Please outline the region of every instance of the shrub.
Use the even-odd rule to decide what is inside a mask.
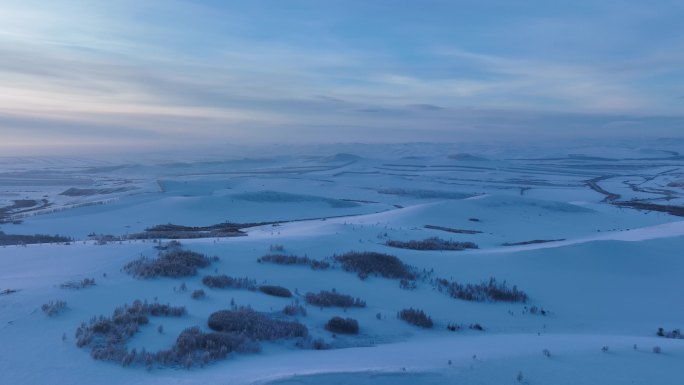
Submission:
[[[257,259],[257,262],[262,263],[271,263],[283,265],[306,265],[310,266],[313,270],[321,270],[328,269],[331,265],[327,262],[322,260],[318,260],[312,259],[306,256],[302,257],[279,254],[272,254],[263,256]]]
[[[451,297],[470,301],[482,302],[485,301],[527,302],[528,298],[527,294],[520,290],[515,286],[509,288],[505,281],[499,284],[494,278],[490,278],[489,282],[485,282],[478,284],[470,284],[464,285],[454,281],[449,281],[445,279],[437,279],[436,282],[437,289],[440,291],[446,290]]]
[[[53,301],[49,301],[48,303],[44,304],[41,306],[41,310],[47,315],[51,317],[56,315],[66,309],[66,302],[62,300],[57,300]]]
[[[228,353],[235,352],[245,353],[248,352],[255,352],[259,350],[258,345],[251,341],[245,336],[237,334],[212,332],[206,333],[202,332],[198,327],[192,327],[184,330],[178,337],[175,344],[171,350],[177,357],[190,357],[193,362],[199,361],[203,364],[225,357]]]
[[[334,306],[346,308],[355,307],[365,307],[367,303],[359,298],[354,299],[354,298],[348,295],[340,294],[333,291],[321,291],[318,293],[312,293],[310,292],[305,295],[305,301],[311,305],[323,307],[334,307]]]
[[[358,334],[359,330],[359,326],[357,320],[350,318],[343,318],[335,316],[326,323],[325,328],[330,331],[335,333],[352,334]]]
[[[681,329],[674,329],[670,331],[666,331],[662,328],[659,328],[656,334],[661,337],[669,338],[674,339],[684,339],[684,334],[683,336],[680,330]]]
[[[461,325],[454,323],[449,323],[446,328],[447,328],[447,330],[454,332],[459,330],[463,327]]]
[[[205,276],[202,280],[203,284],[211,288],[226,288],[241,289],[256,290],[256,281],[246,277],[242,278],[238,278],[230,277],[226,275],[219,275],[215,276]]]
[[[63,289],[81,289],[96,285],[95,284],[95,280],[94,279],[84,278],[83,280],[79,281],[71,281],[60,284],[59,287]]]
[[[258,289],[262,292],[269,295],[274,296],[286,298],[292,297],[292,294],[289,289],[280,286],[270,285],[261,285]]]
[[[285,306],[282,311],[285,315],[292,316],[300,315],[304,316],[308,315],[306,309],[302,306],[296,303]]]
[[[204,291],[205,290],[199,289],[198,290],[194,290],[191,295],[191,298],[196,299],[200,299],[205,297],[206,295]]]
[[[147,362],[159,361],[148,353],[137,354],[136,350],[128,351],[125,343],[138,331],[140,327],[149,323],[149,316],[172,316],[177,317],[185,314],[185,308],[155,303],[149,304],[137,300],[131,305],[126,305],[115,309],[111,317],[93,317],[88,324],[84,323],[76,329],[76,346],[81,347],[91,346],[91,355],[94,359],[118,362],[126,366],[134,362]]]
[[[479,331],[484,331],[484,328],[478,323],[474,323],[476,324],[471,324],[469,325],[469,329]]]
[[[414,240],[407,241],[389,240],[385,243],[388,246],[398,248],[417,250],[454,250],[477,249],[478,245],[472,242],[464,242],[450,241],[435,237],[431,237],[420,241]]]
[[[149,370],[155,363],[165,366],[170,366],[190,368],[195,365],[203,366],[211,362],[225,357],[232,352],[244,353],[259,351],[259,346],[245,335],[212,332],[204,333],[197,327],[189,328],[180,333],[174,344],[170,349],[153,352],[127,350],[126,343],[137,331],[139,326],[148,323],[147,316],[152,315],[178,316],[184,314],[185,309],[156,304],[147,305],[137,301],[133,305],[117,308],[111,318],[102,317],[93,318],[87,327],[84,322],[76,331],[77,343],[79,347],[91,346],[91,355],[94,359],[118,362],[125,366],[137,363],[146,366]]]
[[[543,316],[545,316],[549,314],[549,311],[544,309],[543,307],[540,308],[536,306],[531,306],[529,309],[529,313],[532,314],[536,315],[539,314]]]
[[[399,259],[392,255],[374,252],[350,252],[345,254],[333,256],[334,260],[342,265],[342,268],[346,271],[357,272],[360,278],[364,278],[371,274],[379,275],[386,278],[401,279],[415,279],[416,277],[412,268],[406,265]]]
[[[403,320],[413,325],[425,328],[433,328],[433,323],[432,319],[428,316],[421,310],[410,308],[401,310],[398,314],[398,317]]]
[[[415,290],[417,287],[417,283],[414,281],[413,280],[401,279],[399,285],[401,289],[406,290]]]
[[[269,251],[274,252],[283,252],[285,249],[283,245],[275,244],[273,244],[269,246]]]
[[[197,268],[201,268],[209,266],[212,261],[204,255],[196,252],[179,249],[173,249],[162,253],[161,252],[158,258],[150,259],[145,256],[130,262],[124,266],[123,270],[128,273],[136,277],[147,278],[151,278],[159,276],[172,277],[178,277],[193,276],[197,274]]]
[[[662,351],[661,347],[659,346],[654,346],[653,349],[653,353],[660,354]]]
[[[211,314],[208,320],[208,327],[216,332],[234,333],[243,335],[256,340],[273,340],[283,338],[305,337],[308,333],[307,327],[297,322],[272,319],[263,314],[248,308],[242,308],[235,310],[223,310]]]

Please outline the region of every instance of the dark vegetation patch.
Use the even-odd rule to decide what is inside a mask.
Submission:
[[[17,220],[11,218],[12,215],[24,212],[30,211],[34,209],[45,207],[49,204],[47,200],[42,200],[42,207],[36,207],[40,202],[36,200],[24,199],[20,199],[18,200],[13,200],[13,203],[11,205],[0,207],[0,223],[5,223],[14,222]]]
[[[483,327],[478,323],[471,324],[467,325],[455,323],[448,323],[446,329],[453,332],[459,331],[467,327],[468,329],[473,330],[480,331],[484,331],[484,327]]]
[[[296,315],[306,316],[307,314],[306,308],[302,306],[297,302],[299,301],[295,301],[295,302],[291,304],[284,307],[282,311],[284,315],[293,316],[298,316]]]
[[[184,330],[179,336],[171,349],[152,352],[128,350],[127,343],[138,331],[140,327],[149,324],[149,316],[168,317],[180,317],[186,313],[185,307],[174,307],[157,303],[149,304],[136,300],[131,306],[126,305],[115,309],[111,317],[93,317],[88,324],[84,323],[76,329],[76,345],[82,348],[91,347],[91,357],[98,360],[117,362],[124,366],[135,364],[142,364],[149,368],[155,365],[191,367],[195,364],[203,365],[217,359],[225,357],[229,353],[235,351],[239,352],[259,350],[245,337],[220,333],[203,333],[196,327]]]
[[[71,281],[60,284],[59,287],[63,289],[82,289],[97,285],[96,284],[95,279],[91,278],[84,278],[83,280],[79,281]]]
[[[464,234],[479,234],[483,232],[478,230],[461,229],[432,225],[425,225],[424,228],[443,231],[451,233]]]
[[[205,297],[206,295],[204,291],[205,290],[199,289],[195,290],[191,293],[191,298],[196,299],[201,299]]]
[[[0,246],[15,245],[40,244],[43,243],[69,243],[73,241],[72,238],[64,236],[58,235],[52,235],[38,234],[30,235],[8,234],[0,231]]]
[[[404,290],[414,290],[417,288],[417,284],[416,281],[413,280],[401,279],[399,285],[400,288]]]
[[[211,288],[220,288],[245,289],[254,291],[257,288],[256,281],[247,277],[242,278],[238,278],[232,277],[225,275],[217,275],[215,276],[205,276],[202,280],[203,284]]]
[[[190,327],[181,332],[170,349],[155,352],[129,350],[126,344],[144,325],[148,324],[151,316],[176,317],[183,316],[186,312],[184,307],[173,307],[156,303],[151,304],[135,301],[132,305],[116,308],[111,317],[93,317],[88,324],[84,323],[76,330],[76,343],[79,348],[90,347],[93,359],[116,362],[124,366],[133,365],[144,365],[149,369],[157,365],[169,367],[184,367],[203,366],[217,360],[225,358],[232,353],[247,353],[260,351],[257,341],[263,340],[267,341],[284,338],[297,338],[297,347],[314,347],[316,342],[307,337],[308,331],[301,323],[272,319],[264,314],[245,308],[215,312],[209,316],[208,325],[214,331],[205,333],[198,327]],[[320,347],[325,345],[318,340]]]
[[[680,329],[674,329],[670,331],[667,331],[663,328],[658,328],[657,335],[658,336],[666,338],[677,339],[684,339],[684,335],[681,333]]]
[[[168,277],[180,277],[193,276],[197,274],[197,269],[206,267],[210,265],[212,261],[218,260],[218,257],[209,258],[202,254],[188,250],[178,249],[174,249],[169,251],[161,252],[157,258],[148,258],[144,256],[130,262],[122,268],[125,272],[135,277],[146,278],[151,278],[159,276]]]
[[[539,244],[544,243],[555,242],[564,241],[565,239],[563,238],[561,239],[540,240],[533,240],[518,242],[511,243],[507,242],[508,243],[503,243],[502,246],[518,246],[522,245]]]
[[[415,279],[416,275],[413,271],[414,269],[405,264],[395,256],[387,254],[374,252],[348,252],[348,253],[333,256],[333,260],[341,264],[343,269],[350,272],[356,272],[361,279],[365,279],[371,274],[387,278],[398,279]]]
[[[401,310],[398,314],[398,318],[399,318],[408,323],[417,326],[425,328],[433,328],[433,322],[431,318],[426,315],[424,311],[417,309],[409,308]]]
[[[284,287],[273,285],[262,285],[258,287],[259,291],[260,291],[268,295],[279,297],[288,298],[293,296],[290,290]]]
[[[0,291],[0,295],[9,295],[17,292],[20,290],[12,289],[5,289]]]
[[[325,324],[325,329],[334,333],[351,334],[359,334],[359,326],[358,321],[352,318],[343,318],[338,316],[334,316]]]
[[[263,256],[257,259],[257,262],[262,263],[272,263],[282,265],[305,265],[310,267],[315,270],[320,270],[327,269],[331,266],[327,261],[312,259],[307,256],[302,257],[298,256],[278,254],[272,254]]]
[[[529,314],[546,316],[551,314],[552,313],[548,310],[544,309],[544,307],[532,306],[528,309],[527,306],[524,306],[523,313],[524,314],[529,312]]]
[[[222,310],[211,314],[208,320],[208,327],[216,332],[233,333],[247,337],[254,340],[274,340],[284,338],[290,338],[305,337],[309,334],[306,327],[298,322],[273,319],[262,313],[253,310],[249,308],[242,308],[235,310]]]
[[[357,307],[365,307],[367,303],[359,298],[354,298],[351,296],[338,293],[334,291],[321,291],[318,293],[307,292],[305,296],[305,301],[311,305],[323,307],[340,307],[344,308]]]
[[[42,305],[41,310],[47,315],[51,317],[57,315],[66,309],[66,302],[62,300],[54,300]]]
[[[188,226],[169,224],[157,225],[146,229],[142,232],[128,235],[128,239],[185,239],[230,237],[241,236],[247,236],[241,229],[263,225],[278,223],[278,222],[239,223],[225,222],[208,226]]]
[[[622,201],[618,202],[613,202],[613,204],[619,207],[626,207],[639,210],[655,211],[660,212],[664,212],[676,216],[684,217],[684,206],[668,205],[662,205],[653,203],[637,201]]]
[[[130,191],[136,189],[133,187],[118,187],[116,188],[106,188],[96,189],[74,188],[70,188],[66,190],[59,194],[60,195],[76,197],[79,196],[84,196],[101,195],[112,194],[122,192]]]
[[[478,247],[474,242],[462,242],[450,241],[435,237],[431,237],[421,241],[413,240],[408,241],[388,240],[386,243],[387,246],[406,249],[419,250],[454,250],[477,249]]]
[[[526,302],[528,298],[527,294],[520,290],[515,286],[508,288],[506,281],[499,283],[493,277],[487,282],[483,282],[479,284],[461,284],[455,281],[449,281],[445,279],[436,279],[435,284],[440,293],[444,291],[452,297],[468,301],[483,302],[487,301],[494,302],[500,301],[509,302]]]
[[[485,330],[483,326],[482,326],[478,323],[474,323],[476,324],[471,324],[469,325],[469,329],[479,331],[483,331]]]

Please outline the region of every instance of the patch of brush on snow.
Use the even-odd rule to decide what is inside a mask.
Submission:
[[[362,280],[371,275],[377,275],[385,278],[400,279],[415,279],[416,275],[411,267],[405,264],[398,258],[392,255],[374,252],[350,252],[340,255],[334,255],[333,258],[336,262],[340,263],[345,271],[356,272]]]
[[[144,256],[130,262],[122,268],[125,272],[135,277],[148,279],[160,276],[167,277],[180,277],[193,276],[197,274],[197,269],[207,267],[219,257],[209,258],[202,254],[188,250],[174,249],[174,250],[162,252],[157,258],[148,258]]]
[[[437,237],[432,237],[420,241],[414,240],[407,241],[389,240],[384,243],[388,246],[398,248],[416,250],[455,250],[476,249],[478,248],[477,244],[470,242],[461,242],[445,240]]]

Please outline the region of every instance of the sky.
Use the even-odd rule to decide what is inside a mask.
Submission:
[[[0,154],[53,148],[99,149],[265,142],[430,142],[498,139],[521,141],[539,139],[638,137],[683,137],[684,127],[684,2],[677,0],[632,1],[460,0],[375,0],[371,1],[279,0],[148,0],[86,1],[0,0]]]

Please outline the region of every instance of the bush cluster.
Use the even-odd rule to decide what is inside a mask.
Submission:
[[[279,320],[270,318],[264,314],[255,311],[249,308],[240,308],[236,310],[223,310],[211,314],[208,320],[208,325],[210,329],[219,332],[239,334],[255,340],[272,340],[286,338],[306,337],[308,333],[307,328],[299,322]]]
[[[137,332],[141,326],[149,323],[149,316],[156,316],[179,317],[186,313],[185,307],[174,307],[157,303],[148,304],[137,300],[131,305],[126,305],[115,309],[111,317],[100,316],[91,318],[89,324],[83,323],[76,329],[76,346],[81,347],[91,347],[91,356],[97,360],[117,361],[126,366],[141,358],[145,363],[155,361],[156,357],[147,357],[139,356],[135,351],[129,352],[125,343]]]
[[[337,316],[333,317],[326,323],[325,328],[330,331],[335,333],[350,334],[359,334],[359,325],[356,319],[350,318],[344,318]]]
[[[197,274],[197,269],[206,267],[210,265],[212,261],[217,259],[217,256],[211,259],[202,254],[191,251],[179,249],[175,249],[161,253],[157,258],[150,259],[146,257],[142,257],[126,264],[123,269],[127,273],[136,277],[147,278],[151,278],[159,276],[170,277],[178,277],[193,276]]]
[[[667,331],[663,328],[658,328],[658,330],[656,334],[661,337],[669,338],[674,339],[684,339],[684,335],[681,333],[680,329],[674,329],[670,331]]]
[[[321,260],[312,259],[307,256],[302,257],[298,256],[285,255],[281,254],[269,254],[261,257],[257,259],[257,262],[262,263],[271,263],[283,265],[306,265],[310,267],[315,270],[322,270],[327,269],[331,266],[328,262]]]
[[[260,291],[268,295],[279,297],[288,298],[293,296],[290,290],[284,287],[273,285],[262,285],[258,287],[259,291]]]
[[[62,300],[57,300],[53,301],[49,301],[48,303],[44,304],[41,306],[41,310],[47,315],[51,317],[56,315],[66,309],[66,302]]]
[[[204,291],[205,290],[199,289],[195,290],[191,293],[191,298],[196,299],[200,299],[205,297],[206,295]]]
[[[306,316],[307,312],[305,308],[297,303],[293,303],[284,307],[282,311],[284,315],[293,316],[299,315]]]
[[[401,310],[398,314],[398,317],[403,320],[413,325],[425,328],[433,328],[433,322],[431,318],[425,314],[422,310],[410,308]]]
[[[53,235],[37,234],[31,235],[9,234],[0,231],[0,246],[15,245],[40,244],[41,243],[68,243],[74,240],[71,238],[59,235]]]
[[[385,245],[392,247],[416,250],[454,250],[477,249],[478,245],[472,242],[461,242],[445,240],[437,237],[433,237],[422,240],[412,240],[408,241],[388,240]]]
[[[417,284],[416,281],[412,280],[405,279],[401,279],[399,285],[401,289],[406,290],[414,290],[417,288]]]
[[[195,365],[203,366],[213,361],[226,357],[229,353],[236,352],[241,353],[258,351],[260,346],[244,335],[215,332],[204,333],[197,327],[189,328],[180,333],[171,349],[154,352],[128,350],[126,342],[138,331],[139,327],[148,323],[148,316],[180,316],[185,314],[185,308],[158,304],[149,304],[136,301],[132,305],[117,308],[111,317],[99,317],[91,319],[89,326],[84,323],[76,330],[76,344],[80,347],[91,346],[91,356],[95,359],[117,362],[125,366],[133,364],[140,364],[150,368],[156,364],[166,366],[184,367],[189,368]]]
[[[357,272],[360,278],[364,279],[372,274],[378,275],[386,278],[401,279],[415,279],[416,276],[412,268],[406,265],[399,259],[392,255],[374,252],[350,252],[345,254],[332,256],[336,262],[340,263],[345,271]]]
[[[338,293],[334,291],[321,291],[318,293],[307,292],[305,296],[305,301],[311,305],[323,307],[341,307],[345,308],[356,307],[365,307],[367,303],[359,298],[354,298],[351,296]]]
[[[549,314],[550,312],[542,307],[532,306],[528,310],[527,307],[525,305],[525,310],[527,310],[530,312],[528,313],[535,315],[540,315],[545,316]]]
[[[92,278],[84,278],[83,280],[79,281],[71,281],[60,284],[59,287],[63,289],[83,289],[91,286],[95,286],[96,284],[94,279]]]
[[[203,277],[202,281],[205,286],[212,288],[228,288],[239,289],[256,290],[257,285],[255,280],[246,277],[242,278],[238,278],[232,277],[225,275],[219,275],[215,276],[207,276]]]
[[[487,282],[483,282],[479,284],[468,284],[464,285],[454,281],[449,281],[445,279],[437,279],[436,284],[437,288],[440,292],[445,290],[451,297],[469,301],[483,302],[488,301],[522,302],[526,302],[528,298],[527,294],[520,290],[515,286],[509,288],[506,282],[498,283],[493,277]]]

